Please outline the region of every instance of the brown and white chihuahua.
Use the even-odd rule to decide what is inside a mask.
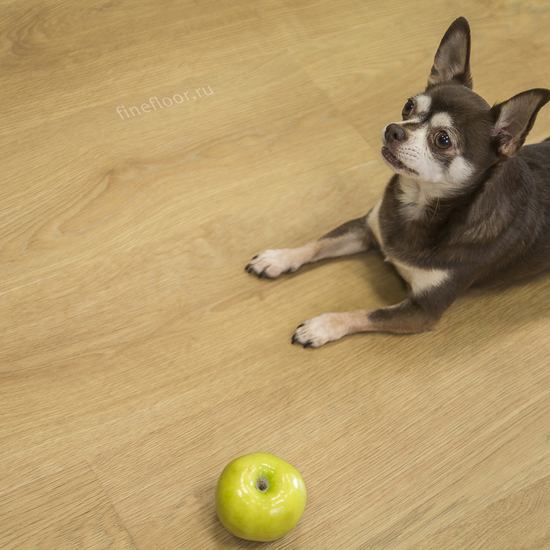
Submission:
[[[413,333],[436,329],[443,313],[462,291],[470,287],[511,282],[550,268],[550,140],[521,149],[539,111],[550,99],[550,89],[532,89],[492,107],[473,91],[470,70],[470,28],[465,18],[458,18],[448,29],[439,46],[425,91],[408,99],[403,109],[401,121],[387,125],[382,132],[382,157],[394,172],[381,201],[364,217],[347,222],[318,240],[296,249],[267,250],[252,259],[245,269],[261,277],[274,278],[314,261],[362,252],[377,246],[407,283],[407,298],[397,305],[375,310],[362,309],[343,313],[326,313],[308,320],[298,327],[291,341],[307,347],[317,347],[347,335],[363,331],[384,331],[396,333]]]

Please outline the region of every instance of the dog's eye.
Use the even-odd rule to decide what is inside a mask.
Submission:
[[[452,144],[451,140],[447,133],[443,131],[439,131],[435,136],[435,143],[438,148],[443,149],[448,149]]]
[[[412,112],[414,108],[415,105],[413,100],[409,99],[405,105],[402,112],[403,117],[409,116]]]

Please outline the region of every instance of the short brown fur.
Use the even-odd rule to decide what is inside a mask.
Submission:
[[[396,173],[387,185],[382,201],[364,217],[346,222],[320,239],[298,249],[267,251],[254,258],[246,268],[248,272],[271,278],[319,259],[361,252],[375,246],[394,264],[409,285],[408,297],[398,305],[380,309],[326,314],[310,319],[298,327],[291,341],[307,347],[316,347],[349,334],[364,331],[385,331],[397,333],[411,333],[436,329],[442,315],[461,292],[470,287],[510,283],[550,268],[550,141],[521,148],[539,111],[550,99],[550,90],[532,89],[491,108],[485,100],[473,92],[470,68],[470,28],[465,18],[459,18],[448,29],[438,49],[423,100],[430,107],[428,112],[415,112],[413,100],[409,100],[403,112],[406,125],[391,124],[385,129],[383,157]],[[413,147],[426,147],[426,174],[438,174],[439,180],[423,179],[423,170],[408,168],[406,153]],[[442,131],[430,129],[430,121],[442,112],[453,124],[439,144],[435,141]],[[427,143],[419,141],[424,135],[416,132],[426,132]],[[418,187],[418,194],[410,194],[410,187]]]

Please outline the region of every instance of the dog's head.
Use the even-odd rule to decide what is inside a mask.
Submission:
[[[443,38],[436,54],[426,90],[408,99],[403,109],[401,121],[387,125],[382,132],[383,145],[382,156],[389,166],[424,191],[426,199],[437,199],[451,196],[479,181],[490,167],[517,154],[533,125],[538,112],[543,105],[550,100],[550,90],[534,89],[517,95],[505,102],[492,107],[472,90],[472,80],[470,70],[470,28],[465,18],[459,18],[450,27]]]

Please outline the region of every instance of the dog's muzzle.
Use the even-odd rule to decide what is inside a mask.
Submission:
[[[407,140],[407,135],[405,130],[397,124],[393,123],[387,126],[385,130],[384,135],[386,143],[392,143],[396,141],[401,142]]]

